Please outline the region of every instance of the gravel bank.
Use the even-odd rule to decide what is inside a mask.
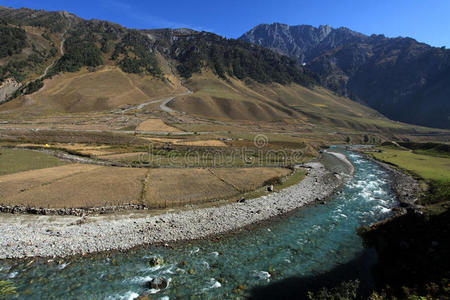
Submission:
[[[320,162],[312,162],[304,165],[309,171],[305,179],[298,184],[272,194],[240,203],[234,203],[218,207],[212,207],[153,216],[146,214],[127,214],[121,215],[89,217],[85,219],[71,216],[33,216],[0,214],[0,259],[9,258],[20,258],[36,256],[42,257],[65,256],[112,250],[125,250],[139,245],[155,243],[161,243],[200,238],[221,234],[283,214],[312,202],[327,198],[342,184],[350,173],[331,171],[327,164],[327,168]],[[339,164],[347,166],[341,169],[347,169],[349,163],[344,157],[331,155],[340,159],[332,163],[333,170]],[[330,156],[329,152],[322,155],[326,157]]]

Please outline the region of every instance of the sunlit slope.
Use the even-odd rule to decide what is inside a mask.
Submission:
[[[30,95],[23,96],[0,106],[0,112],[29,113],[36,115],[45,115],[52,113],[105,112],[172,96],[178,96],[167,105],[178,111],[200,118],[224,121],[285,122],[332,128],[338,128],[351,131],[408,132],[420,131],[419,127],[391,121],[374,110],[350,100],[336,95],[332,92],[320,86],[306,87],[294,83],[283,85],[276,83],[258,83],[250,79],[240,80],[230,77],[223,80],[207,69],[195,74],[182,85],[178,77],[174,75],[168,61],[160,57],[163,74],[158,77],[125,73],[117,67],[108,65],[92,69],[83,68],[78,72],[61,74],[45,80],[43,89]],[[186,93],[188,88],[192,91],[191,95],[179,96]]]
[[[244,82],[231,78],[227,80],[220,79],[210,72],[205,71],[201,74],[195,74],[184,84],[193,91],[192,95],[179,97],[170,103],[171,108],[201,117],[226,121],[233,120],[263,121],[270,122],[286,120],[294,120],[300,123],[314,124],[359,130],[413,130],[413,126],[391,121],[372,109],[350,100],[336,95],[327,89],[318,86],[309,88],[296,84],[282,85],[274,83],[268,84],[262,84],[251,81]]]
[[[72,73],[65,73],[45,81],[44,87],[39,91],[33,94],[20,97],[6,104],[0,106],[0,111],[8,111],[12,110],[40,112],[44,113],[49,112],[87,112],[108,110],[143,103],[179,92],[184,90],[164,77],[158,78],[125,73],[117,67],[109,66],[104,66],[97,70],[93,71],[89,71],[85,68],[78,72]]]

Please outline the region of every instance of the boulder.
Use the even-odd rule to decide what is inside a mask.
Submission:
[[[152,267],[158,266],[163,264],[164,262],[162,258],[158,257],[153,257],[148,260],[148,265]]]
[[[155,277],[150,281],[146,283],[146,286],[151,289],[164,289],[168,287],[168,281],[166,278],[162,277]]]

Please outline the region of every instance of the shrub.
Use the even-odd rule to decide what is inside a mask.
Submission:
[[[311,292],[308,293],[308,299],[313,300],[352,300],[357,298],[357,290],[359,286],[359,280],[355,280],[353,281],[343,282],[338,286],[331,289],[323,288],[319,291],[315,293]]]
[[[282,178],[278,176],[276,176],[274,177],[269,179],[264,182],[263,185],[278,185],[282,184]]]
[[[43,83],[40,79],[33,81],[28,84],[25,91],[25,94],[31,94],[37,91],[42,88],[44,84]]]
[[[16,294],[16,289],[12,284],[11,282],[4,281],[0,281],[0,299],[6,298],[6,296],[14,294]]]

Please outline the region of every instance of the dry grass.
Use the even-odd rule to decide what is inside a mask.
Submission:
[[[227,147],[228,145],[222,141],[218,140],[194,140],[192,141],[184,141],[178,142],[175,144],[190,146],[195,146],[214,147]]]
[[[171,95],[174,91],[173,87],[165,81],[147,76],[141,77],[137,75],[123,73],[119,68],[111,66],[106,66],[94,72],[89,72],[84,68],[78,72],[65,74],[56,76],[52,79],[46,80],[44,88],[31,96],[21,97],[2,106],[0,110],[38,111],[42,113],[55,112],[83,112],[102,111],[129,105],[141,104],[160,97]]]
[[[240,81],[232,79],[228,82],[219,79],[209,72],[205,72],[200,75],[195,74],[187,84],[196,93],[192,95],[178,98],[174,101],[175,108],[196,115],[211,118],[226,120],[246,120],[273,121],[294,118],[304,122],[315,121],[310,114],[330,114],[334,113],[357,116],[365,116],[372,115],[381,118],[379,114],[368,108],[350,101],[335,96],[323,89],[310,89],[293,84],[288,86],[273,84],[264,85],[255,83],[247,85]]]
[[[99,132],[80,131],[58,130],[44,130],[35,131],[23,129],[0,129],[0,137],[9,141],[24,143],[41,144],[59,143],[66,144],[76,143],[83,144],[108,145],[147,145],[148,141],[132,135],[123,133]]]
[[[22,205],[34,207],[63,208],[68,207],[88,207],[111,206],[132,203],[139,203],[142,190],[142,183],[146,173],[146,169],[136,169],[90,166],[82,166],[76,165],[72,167],[47,169],[44,171],[33,171],[16,174],[12,177],[5,176],[1,177],[2,195],[2,204],[11,205]]]
[[[288,170],[280,168],[264,168],[242,169],[228,169],[151,169],[148,176],[148,182],[144,200],[147,205],[154,208],[160,208],[178,206],[189,204],[194,204],[221,199],[228,198],[249,190],[258,188],[267,180],[276,176],[283,176],[287,174]]]
[[[286,176],[290,171],[282,168],[251,168],[241,169],[237,168],[209,169],[200,168],[186,169],[168,169],[164,168],[156,169],[140,169],[107,167],[81,164],[72,164],[57,167],[35,170],[0,176],[0,204],[7,205],[22,205],[32,207],[54,208],[115,206],[131,203],[137,204],[142,203],[154,208],[172,207],[205,202],[221,199],[225,199],[257,189],[262,186],[265,181],[274,177]]]
[[[292,172],[288,169],[280,168],[243,168],[234,170],[226,169],[217,169],[211,170],[214,172],[215,176],[231,184],[237,188],[242,192],[246,192],[257,189],[262,185],[264,181],[276,177],[282,177],[286,176]]]
[[[144,155],[148,155],[148,152],[131,152],[129,153],[111,154],[105,155],[101,155],[97,157],[101,159],[116,161],[114,160],[118,160],[117,161],[128,159],[138,159],[140,155],[141,156]]]
[[[222,141],[220,140],[215,140],[209,139],[205,140],[191,139],[180,139],[160,138],[150,138],[149,140],[157,142],[168,143],[177,145],[194,146],[215,147],[228,147],[228,145]]]
[[[50,148],[65,149],[69,151],[75,151],[82,154],[95,156],[106,155],[111,153],[110,146],[104,145],[94,145],[74,143],[73,144],[61,143],[39,144],[26,143],[21,144],[17,144],[16,147],[33,147]]]
[[[139,124],[136,128],[137,131],[159,132],[179,132],[180,130],[174,127],[170,126],[166,124],[160,119],[148,119]]]
[[[26,171],[8,175],[0,176],[0,196],[3,202],[7,199],[19,194],[24,191],[27,191],[37,187],[44,186],[63,178],[68,178],[74,175],[84,173],[99,168],[98,166],[79,164],[71,164],[62,166],[37,170]],[[8,201],[8,203],[15,204],[12,202]]]
[[[184,141],[184,139],[174,138],[144,138],[151,141],[164,143],[168,143],[175,144],[181,141]]]
[[[170,103],[173,108],[201,118],[218,120],[227,122],[239,120],[240,122],[247,121],[263,123],[264,122],[288,122],[295,120],[297,124],[312,126],[316,129],[344,129],[354,131],[393,132],[402,133],[431,130],[426,128],[391,121],[372,109],[346,98],[340,97],[321,87],[308,88],[295,84],[286,85],[274,84],[261,84],[254,82],[246,83],[232,78],[228,81],[220,80],[210,72],[205,71],[201,74],[194,74],[186,84],[195,93],[183,97],[179,97]]]

